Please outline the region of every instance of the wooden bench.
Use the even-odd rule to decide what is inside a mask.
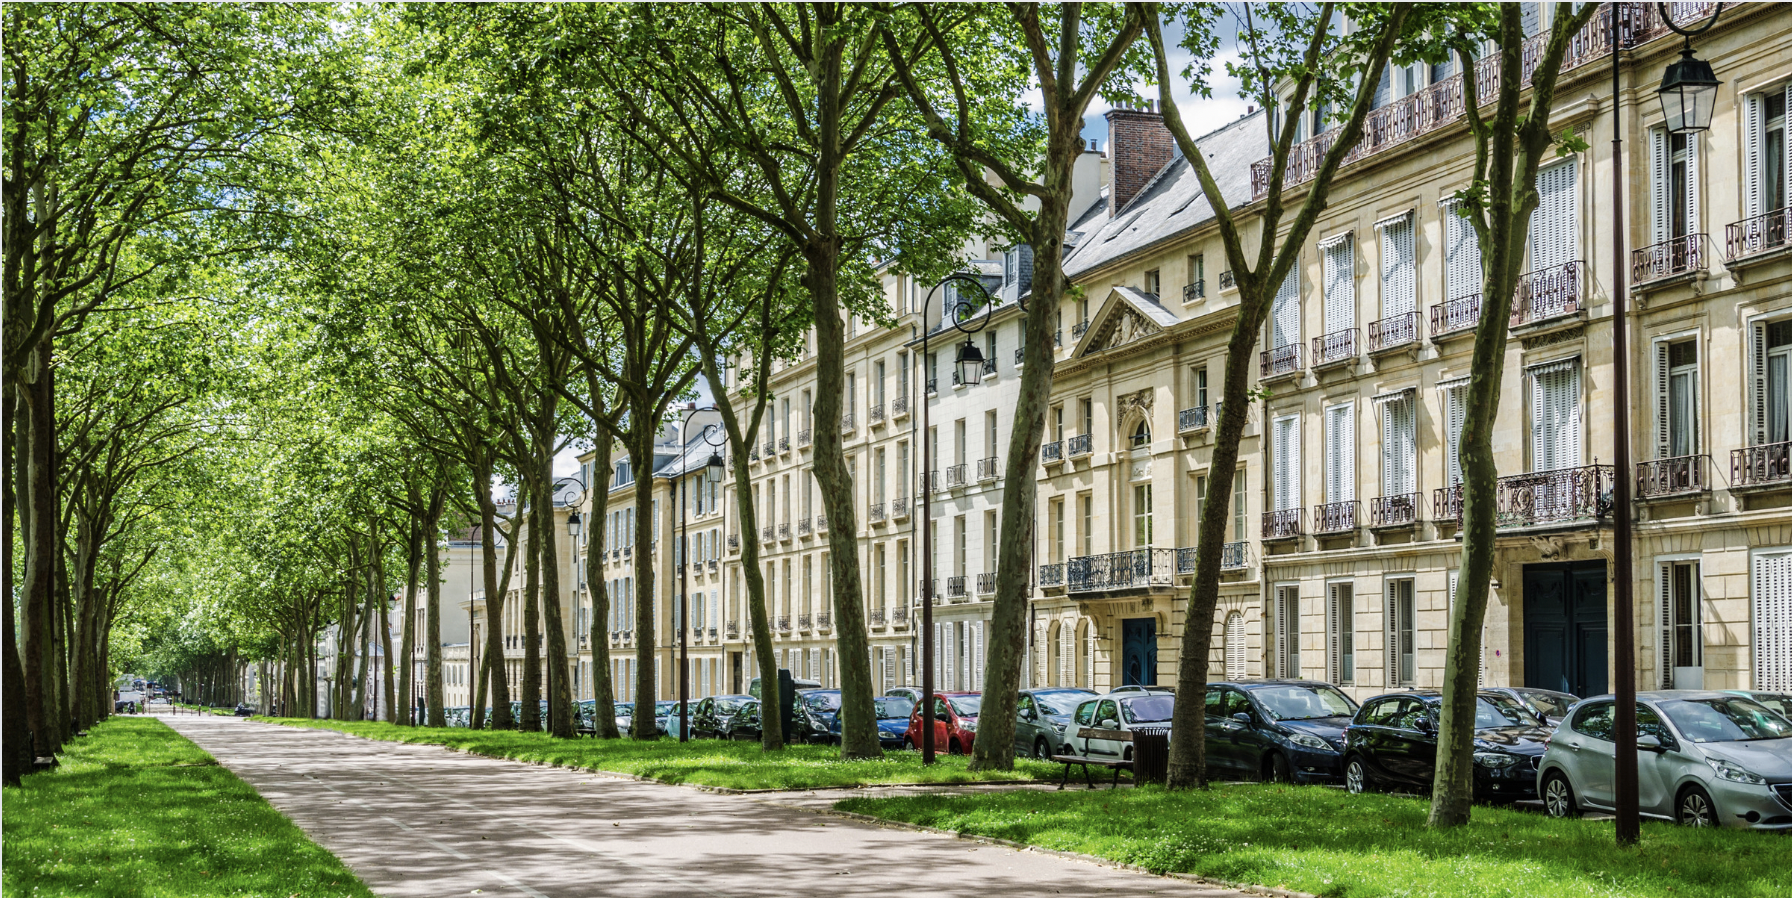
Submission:
[[[1081,765],[1088,788],[1093,789],[1093,782],[1089,772],[1090,765],[1114,769],[1113,787],[1117,789],[1120,772],[1124,770],[1130,774],[1133,769],[1133,761],[1129,759],[1098,757],[1069,754],[1054,754],[1051,760],[1064,764],[1064,772],[1058,790],[1062,790],[1067,784],[1069,771],[1073,765]],[[1078,739],[1097,739],[1129,743],[1133,742],[1133,734],[1129,731],[1085,727],[1078,730]]]

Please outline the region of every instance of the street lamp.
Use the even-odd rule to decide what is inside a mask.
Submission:
[[[934,683],[932,617],[933,593],[933,564],[931,502],[933,483],[930,407],[924,390],[931,365],[923,378],[921,427],[923,444],[922,513],[919,525],[922,530],[922,619],[921,624],[922,710],[921,744],[924,765],[931,765],[935,759],[933,716]],[[946,322],[967,338],[958,348],[957,360],[960,383],[974,385],[981,382],[984,364],[983,356],[969,337],[987,328],[996,303],[977,276],[966,273],[955,273],[941,280],[925,297],[921,309],[923,359],[929,359],[929,341],[933,331],[928,314],[934,295],[947,285],[967,284],[985,298],[980,307],[964,301],[954,302]]]
[[[678,606],[679,662],[679,738],[680,743],[689,741],[689,677],[688,654],[689,615],[688,572],[691,565],[688,535],[688,482],[691,472],[684,467],[688,452],[686,435],[691,415],[700,411],[716,411],[715,405],[699,408],[694,401],[685,405],[680,423],[679,442],[680,458],[677,483],[681,533],[679,548],[680,593]],[[706,426],[701,434],[705,444],[712,448],[711,456],[703,467],[701,476],[708,482],[719,482],[725,466],[719,451],[722,442],[711,441],[711,434],[720,431],[715,426]],[[726,441],[726,434],[721,434],[721,440]]]
[[[578,510],[583,505],[589,488],[580,475],[567,475],[555,479],[550,485],[550,507],[548,511],[550,524],[554,499],[558,494],[558,487],[563,483],[575,484],[578,489],[577,499],[569,499],[567,503],[573,509],[569,514],[567,522],[567,533],[573,540],[571,548],[575,581],[581,568],[578,563],[578,547],[577,538],[583,526]],[[569,707],[576,735],[579,717],[577,709],[578,700],[572,696],[569,688]],[[572,668],[578,668],[578,644],[576,638],[573,643]],[[552,694],[554,671],[561,669],[557,663],[550,666],[550,694]],[[552,727],[555,704],[551,699],[548,704],[549,710],[549,726]],[[578,601],[576,587],[574,597],[575,609]]]

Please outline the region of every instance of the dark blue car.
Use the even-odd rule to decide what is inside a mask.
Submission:
[[[873,699],[880,746],[886,749],[901,748],[913,706],[912,702],[907,697],[886,695]],[[841,737],[841,722],[837,712],[833,717],[830,731],[831,739],[837,743]]]
[[[1329,682],[1307,680],[1264,680],[1209,683],[1206,697],[1207,767],[1212,776],[1304,783],[1341,781],[1344,734],[1359,706]]]

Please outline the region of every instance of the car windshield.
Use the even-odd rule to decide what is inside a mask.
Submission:
[[[733,713],[738,711],[751,701],[747,699],[733,699],[723,698],[716,700],[715,707],[716,711],[722,713]]]
[[[1568,709],[1573,703],[1572,699],[1554,694],[1541,692],[1521,692],[1520,694],[1535,712],[1543,716],[1559,718],[1565,716]]]
[[[1062,695],[1044,695],[1034,694],[1035,701],[1040,711],[1048,716],[1065,716],[1073,714],[1079,700],[1086,697],[1088,693],[1071,693]]]
[[[1477,704],[1476,728],[1537,725],[1538,721],[1532,713],[1518,702],[1508,696],[1500,694],[1486,694],[1479,696]]]
[[[1746,741],[1792,737],[1792,722],[1750,699],[1735,697],[1663,701],[1660,707],[1680,732],[1695,743]]]
[[[818,711],[838,711],[840,706],[840,695],[836,693],[809,693],[803,697],[804,704],[811,710]]]
[[[970,695],[968,696],[954,696],[946,697],[952,709],[959,717],[973,717],[979,714],[981,695]]]
[[[879,719],[905,718],[909,716],[914,704],[906,698],[895,696],[884,696],[874,700],[876,715]]]
[[[1263,686],[1249,691],[1272,720],[1305,720],[1332,717],[1347,717],[1356,713],[1350,702],[1339,690],[1326,686],[1291,685]]]
[[[1122,715],[1127,723],[1170,721],[1173,711],[1174,697],[1169,695],[1147,695],[1122,701],[1121,706]]]
[[[678,705],[677,701],[662,701],[656,703],[655,709],[657,715],[671,714],[676,712]]]
[[[615,704],[615,714],[619,716],[632,715],[633,709],[633,703],[627,703],[619,702]]]

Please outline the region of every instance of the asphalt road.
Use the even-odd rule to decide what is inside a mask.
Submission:
[[[208,751],[354,870],[371,889],[384,896],[519,895],[541,898],[592,896],[703,896],[707,898],[889,896],[1148,896],[1235,898],[1244,894],[1067,859],[818,814],[801,806],[823,804],[826,795],[736,796],[475,756],[433,747],[371,741],[324,730],[300,729],[209,715],[162,715],[161,719]]]

